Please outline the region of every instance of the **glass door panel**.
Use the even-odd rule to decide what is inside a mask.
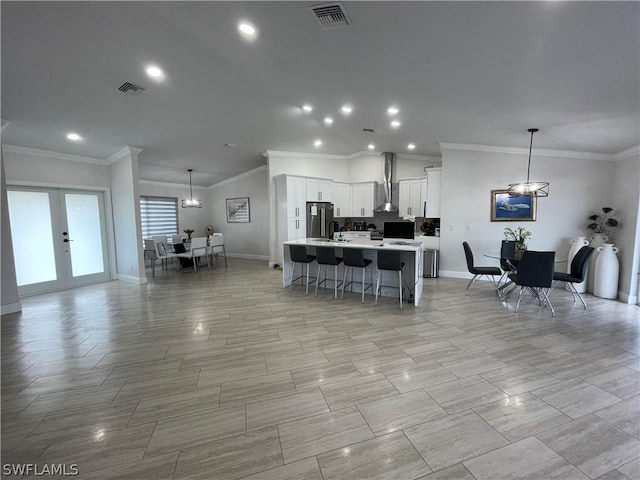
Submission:
[[[49,192],[29,191],[15,191],[9,190],[7,194],[17,280],[18,287],[22,287],[35,284],[54,282],[61,278],[54,248],[52,224],[52,212]]]
[[[71,276],[76,277],[104,272],[104,260],[100,210],[97,194],[77,194],[65,193],[65,203],[68,231],[68,248],[71,258]]]

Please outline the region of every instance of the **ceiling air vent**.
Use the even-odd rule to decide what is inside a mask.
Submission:
[[[128,82],[124,82],[116,89],[122,93],[129,95],[136,95],[146,90],[144,87]]]
[[[347,15],[342,4],[337,2],[327,4],[317,5],[310,7],[322,29],[330,29],[348,26],[351,25],[351,21]]]

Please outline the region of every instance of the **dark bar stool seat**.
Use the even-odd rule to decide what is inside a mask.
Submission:
[[[371,272],[371,281],[365,288],[365,271],[368,266],[373,263],[372,260],[366,259],[364,257],[364,250],[356,248],[343,248],[343,252],[344,272],[342,284],[342,292],[341,297],[343,299],[345,287],[354,283],[353,278],[353,268],[360,268],[362,272],[362,303],[365,303],[365,290],[373,287],[373,272]],[[351,268],[351,282],[346,283],[347,268]]]
[[[307,265],[306,270],[306,293],[308,296],[309,278],[309,264],[316,260],[316,257],[308,254],[306,246],[298,245],[289,245],[290,252],[290,256],[293,263],[292,270],[292,279],[290,285],[289,291],[291,291],[291,287],[295,281],[299,280],[300,278],[304,278],[301,270],[301,275],[293,279],[296,263],[305,264]]]
[[[378,271],[375,302],[376,306],[377,304],[380,290],[381,274],[383,270],[390,271],[397,271],[399,276],[399,289],[400,309],[403,309],[403,280],[402,271],[405,265],[401,260],[401,251],[382,250],[378,250],[377,255],[377,264]]]
[[[337,299],[338,277],[337,273],[338,267],[343,261],[342,257],[337,257],[335,251],[335,247],[316,247],[316,260],[318,264],[318,268],[316,281],[315,294],[317,296],[318,287],[320,283],[326,283],[326,266],[334,266],[334,298]],[[324,274],[325,272],[324,280],[320,281],[321,266],[324,266]]]

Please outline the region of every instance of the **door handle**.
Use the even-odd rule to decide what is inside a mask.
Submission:
[[[66,238],[62,240],[64,241],[63,242],[67,243],[71,241],[74,241]]]
[[[337,207],[337,216],[340,216],[340,207]]]
[[[425,200],[424,205],[424,215],[422,216],[426,217],[426,203],[427,203]]]

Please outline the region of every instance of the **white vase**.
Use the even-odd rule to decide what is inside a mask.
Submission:
[[[591,266],[588,273],[587,282],[587,291],[593,294],[595,283],[595,266],[599,253],[598,248],[608,240],[608,236],[599,233],[597,234],[593,234],[590,238],[590,242],[589,246],[593,247],[594,251],[590,258],[589,263]]]
[[[584,237],[576,237],[570,241],[571,245],[568,253],[566,273],[571,273],[571,263],[573,259],[579,250],[583,247],[589,245],[589,241]],[[574,284],[574,286],[579,293],[583,293],[586,292],[587,286],[587,279],[585,276],[585,280],[580,283]],[[569,285],[566,285],[566,289],[570,291]]]
[[[599,255],[598,255],[595,266],[595,276],[594,295],[602,298],[613,299],[617,298],[619,270],[619,263],[616,255],[619,249],[611,244],[606,243],[598,248]]]

